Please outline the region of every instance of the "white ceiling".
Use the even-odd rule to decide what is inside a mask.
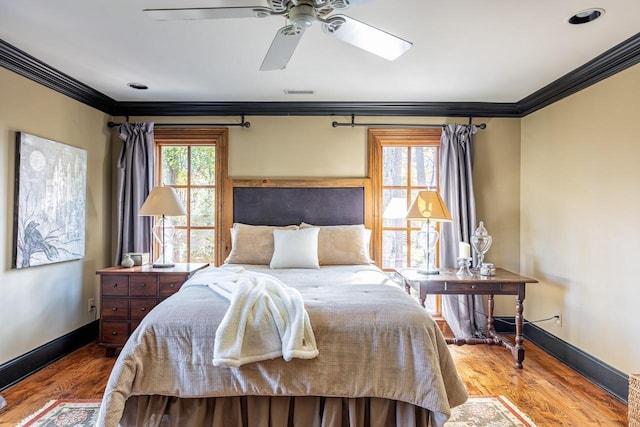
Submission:
[[[347,10],[342,13],[413,42],[413,47],[397,60],[390,62],[323,34],[317,21],[304,35],[286,69],[279,71],[259,71],[259,67],[277,30],[285,24],[283,17],[188,21],[155,21],[141,11],[146,8],[202,7],[263,4],[263,0],[0,0],[0,39],[119,102],[136,101],[268,102],[342,101],[374,102],[517,102],[636,34],[640,29],[640,0],[376,0]],[[605,9],[604,16],[593,22],[578,26],[567,24],[566,19],[578,11],[593,7]],[[314,90],[315,95],[285,95],[284,90]],[[130,82],[144,83],[150,88],[145,91],[136,91],[126,86]]]

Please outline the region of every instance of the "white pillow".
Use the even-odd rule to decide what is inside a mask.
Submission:
[[[274,247],[273,256],[270,263],[270,268],[274,269],[283,268],[319,268],[318,253],[318,242],[319,228],[314,227],[296,230],[273,230]]]

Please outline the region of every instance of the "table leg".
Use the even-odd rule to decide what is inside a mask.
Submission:
[[[516,360],[516,368],[521,368],[523,367],[522,363],[524,359],[524,348],[523,341],[524,343],[523,332],[523,301],[518,295],[516,298],[516,314],[515,318],[516,328],[515,345],[512,350],[513,355]]]
[[[425,303],[427,296],[426,290],[421,286],[420,287],[419,294],[419,298],[418,298],[421,305],[421,306],[426,308]]]
[[[493,327],[494,321],[493,315],[494,311],[494,295],[489,295],[488,298],[487,304],[488,308],[487,325],[487,336],[493,336],[494,332],[494,325]]]

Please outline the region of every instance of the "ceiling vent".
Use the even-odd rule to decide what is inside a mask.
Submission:
[[[312,90],[301,90],[285,89],[284,92],[287,95],[314,95],[316,91]]]

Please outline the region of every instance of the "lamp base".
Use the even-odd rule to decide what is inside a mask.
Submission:
[[[153,269],[154,268],[168,268],[175,267],[175,264],[173,263],[156,263],[152,264]]]
[[[161,248],[161,253],[159,257],[152,263],[153,268],[168,268],[175,267],[175,264],[172,257],[168,255],[164,252],[166,248],[162,247],[164,248]]]
[[[428,275],[436,275],[440,273],[438,269],[423,269],[421,268],[417,270],[419,274]]]

